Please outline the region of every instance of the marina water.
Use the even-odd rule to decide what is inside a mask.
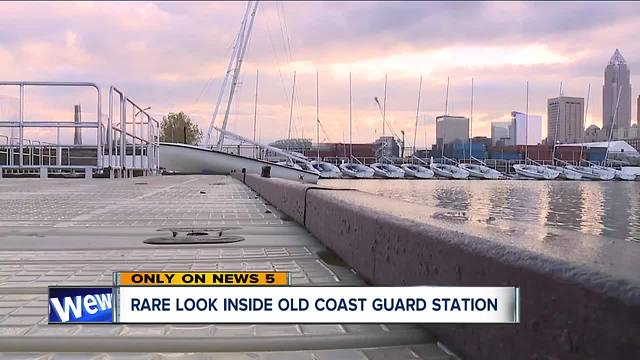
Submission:
[[[429,180],[425,181],[405,180],[365,179],[367,180],[321,180],[320,184],[333,187],[352,188],[383,196],[443,209],[463,214],[471,219],[480,220],[491,219],[497,221],[505,220],[543,226],[559,227],[566,230],[573,230],[585,234],[621,239],[640,243],[640,183],[617,181],[556,181],[510,180],[487,181],[479,180]]]

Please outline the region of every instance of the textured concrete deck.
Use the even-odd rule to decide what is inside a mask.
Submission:
[[[364,283],[349,268],[332,257],[328,251],[303,228],[266,203],[251,190],[236,180],[223,176],[171,176],[116,180],[0,179],[0,335],[0,358],[15,359],[87,359],[160,359],[181,357],[196,359],[448,359],[431,335],[419,327],[406,325],[200,325],[187,326],[77,325],[54,326],[46,324],[47,306],[46,293],[48,285],[109,285],[113,271],[141,270],[158,271],[274,270],[291,272],[295,285],[359,285]],[[150,245],[142,243],[146,238],[170,234],[157,229],[171,227],[238,227],[226,233],[241,236],[246,240],[237,243],[204,245]]]

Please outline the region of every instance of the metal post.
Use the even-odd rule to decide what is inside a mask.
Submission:
[[[113,145],[114,147],[113,140],[113,102],[112,104],[113,98],[113,87],[110,87],[109,94],[109,102],[107,130],[107,137],[106,141],[108,145],[108,165],[111,169],[112,167]]]
[[[136,149],[136,119],[137,117],[135,112],[137,107],[133,106],[132,109],[133,120],[132,123],[132,132],[133,136],[132,137],[132,168],[136,168],[137,163],[136,158],[137,160]]]
[[[96,130],[97,134],[97,141],[96,145],[97,149],[97,161],[96,166],[99,168],[103,167],[103,160],[102,158],[104,153],[103,149],[102,134],[102,115],[101,110],[102,112],[101,102],[102,100],[100,87],[96,86],[97,96],[97,110],[96,121],[98,125]]]
[[[147,141],[146,154],[147,164],[146,168],[150,170],[152,169],[152,165],[153,155],[151,149],[152,151],[152,141],[151,143],[152,137],[151,118],[147,113]]]
[[[126,171],[124,170],[126,167],[126,136],[125,132],[126,128],[126,103],[127,99],[126,96],[122,96],[120,104],[120,148],[120,160],[121,172],[124,178],[126,175]]]
[[[23,149],[24,129],[23,125],[24,119],[24,84],[20,84],[20,88],[19,111],[20,111],[19,118],[19,166],[22,167],[23,165]]]

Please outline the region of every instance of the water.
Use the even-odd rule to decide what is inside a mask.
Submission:
[[[640,242],[640,182],[605,181],[556,181],[510,180],[487,181],[479,180],[371,180],[321,180],[322,185],[357,189],[383,196],[453,211],[462,211],[476,218],[492,218],[557,227],[592,235],[599,235],[636,242]]]

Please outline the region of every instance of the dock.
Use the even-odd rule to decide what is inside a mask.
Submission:
[[[326,285],[349,286],[367,285],[365,280],[289,215],[277,208],[240,181],[229,176],[191,176],[154,176],[114,179],[56,179],[0,178],[0,292],[0,350],[0,359],[166,359],[180,355],[190,359],[454,359],[430,332],[417,325],[354,324],[330,325],[293,324],[288,325],[47,325],[47,287],[53,285],[111,285],[113,271],[291,271],[293,284],[303,286]],[[191,243],[187,231],[201,232],[198,240],[211,243]],[[156,245],[143,242],[155,238],[179,243]]]

